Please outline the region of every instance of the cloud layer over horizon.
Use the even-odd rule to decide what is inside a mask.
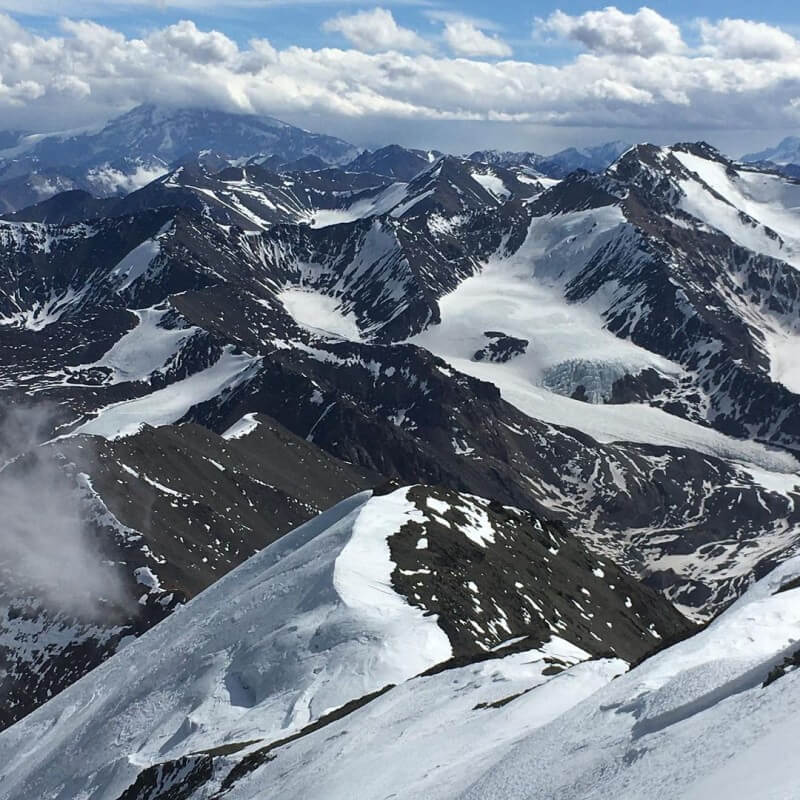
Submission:
[[[574,16],[560,11],[532,21],[526,34],[535,49],[560,48],[568,54],[556,63],[514,57],[512,42],[478,20],[452,15],[431,19],[436,31],[427,35],[399,24],[390,10],[379,8],[330,14],[321,31],[332,46],[312,48],[295,45],[277,49],[266,37],[239,44],[221,31],[204,30],[188,19],[133,37],[88,20],[61,19],[57,35],[37,34],[0,12],[0,111],[7,127],[53,129],[103,120],[142,102],[202,106],[280,116],[310,114],[341,120],[462,121],[615,129],[784,130],[800,127],[800,42],[790,32],[759,22],[740,19],[697,19],[683,28],[648,7],[629,14],[610,6]]]

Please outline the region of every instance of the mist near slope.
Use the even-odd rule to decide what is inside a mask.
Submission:
[[[61,612],[83,620],[92,620],[111,605],[119,607],[127,603],[120,573],[103,556],[97,534],[87,519],[85,500],[53,450],[38,446],[48,439],[53,427],[54,413],[46,406],[7,406],[0,409],[0,592],[7,602],[15,598],[33,598],[50,612]]]

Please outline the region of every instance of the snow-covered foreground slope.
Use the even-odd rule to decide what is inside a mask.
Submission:
[[[703,632],[665,650],[623,675],[618,661],[599,660],[575,665],[545,683],[538,673],[541,656],[528,652],[410,681],[319,732],[273,751],[274,757],[223,795],[230,800],[257,800],[266,790],[286,800],[344,799],[358,786],[358,798],[501,800],[563,800],[673,798],[750,800],[755,797],[781,800],[800,796],[795,754],[800,728],[800,671],[781,666],[800,649],[800,621],[797,614],[800,560],[794,559],[765,578]]]
[[[798,615],[800,560],[794,558],[763,579],[704,631],[654,657],[532,735],[462,796],[471,800],[554,798],[565,800],[606,797],[635,800],[645,797],[763,799],[800,797],[795,748],[800,735],[800,671],[795,670],[800,643],[800,619]]]
[[[148,800],[175,796],[194,799],[256,800],[270,795],[288,800],[418,800],[517,800],[619,798],[634,800],[645,798],[795,798],[800,790],[793,753],[800,730],[800,671],[796,670],[800,624],[796,612],[799,590],[800,560],[794,559],[771,573],[703,632],[664,650],[625,674],[625,663],[611,658],[580,662],[584,654],[556,637],[543,647],[417,677],[292,738],[245,755],[220,753],[215,763],[207,756],[165,764],[125,796]]]
[[[343,708],[293,735],[265,745],[221,748],[167,761],[145,772],[123,797],[150,800],[160,798],[256,800],[270,795],[288,800],[418,800],[516,800],[667,797],[674,798],[795,798],[800,787],[794,766],[794,750],[800,729],[799,619],[796,612],[800,590],[800,559],[792,559],[759,582],[706,629],[648,659],[627,672],[625,663],[616,659],[585,660],[586,653],[556,636],[538,648],[504,656],[499,652],[477,662],[425,674]],[[6,755],[9,741],[32,762],[42,747],[34,743],[38,727],[22,724],[0,736],[0,755]],[[94,794],[72,794],[68,783],[62,794],[43,793],[41,797],[114,797],[103,789],[113,770],[95,775]],[[74,725],[61,706],[59,725]],[[38,730],[48,742],[54,737],[40,722]],[[55,710],[60,697],[41,711]],[[161,752],[179,750],[172,741]],[[395,493],[388,508],[402,502]],[[51,773],[38,786],[54,781]]]
[[[616,659],[575,662],[583,656],[555,640],[551,647],[498,658],[420,678],[397,687],[346,718],[277,751],[276,758],[254,772],[224,795],[227,800],[256,800],[269,791],[286,800],[382,800],[386,798],[424,798],[430,800],[452,798],[494,764],[525,735],[553,720],[624,672],[626,664]],[[553,676],[550,660],[555,656],[571,667]],[[194,798],[207,796],[198,792]]]

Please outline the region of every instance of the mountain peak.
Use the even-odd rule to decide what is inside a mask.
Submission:
[[[769,162],[782,166],[793,164],[800,164],[800,137],[794,135],[790,135],[782,139],[777,146],[764,149],[760,151],[743,155],[741,159],[744,163]]]

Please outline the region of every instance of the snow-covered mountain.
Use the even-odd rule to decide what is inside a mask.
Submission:
[[[122,201],[121,216],[64,225],[20,221],[42,214],[39,206],[3,226],[8,283],[3,302],[3,380],[42,398],[54,398],[76,430],[118,437],[142,423],[162,424],[191,419],[221,432],[246,413],[263,412],[337,456],[391,478],[440,482],[567,520],[588,541],[662,589],[690,613],[706,616],[735,597],[751,579],[795,546],[797,409],[791,353],[799,294],[794,252],[795,184],[767,172],[737,167],[706,146],[632,149],[602,176],[578,172],[548,190],[525,174],[451,158],[440,159],[412,180],[353,189],[351,172],[276,175],[252,166],[210,175],[183,167]],[[155,343],[131,370],[125,366],[143,339]],[[622,491],[631,499],[626,505],[607,502]],[[53,202],[64,215],[70,200]]]
[[[742,161],[747,163],[758,162],[770,162],[781,166],[793,164],[796,165],[800,164],[800,137],[794,136],[787,136],[776,146],[742,156]]]
[[[0,210],[13,211],[68,189],[86,190],[97,196],[115,196],[135,191],[169,170],[170,165],[190,154],[212,151],[232,159],[251,158],[260,153],[287,163],[305,157],[314,157],[324,164],[342,164],[358,156],[359,149],[334,137],[313,133],[269,117],[186,108],[169,108],[150,104],[139,106],[94,130],[48,134],[31,134],[7,138],[7,146],[0,150]]]

